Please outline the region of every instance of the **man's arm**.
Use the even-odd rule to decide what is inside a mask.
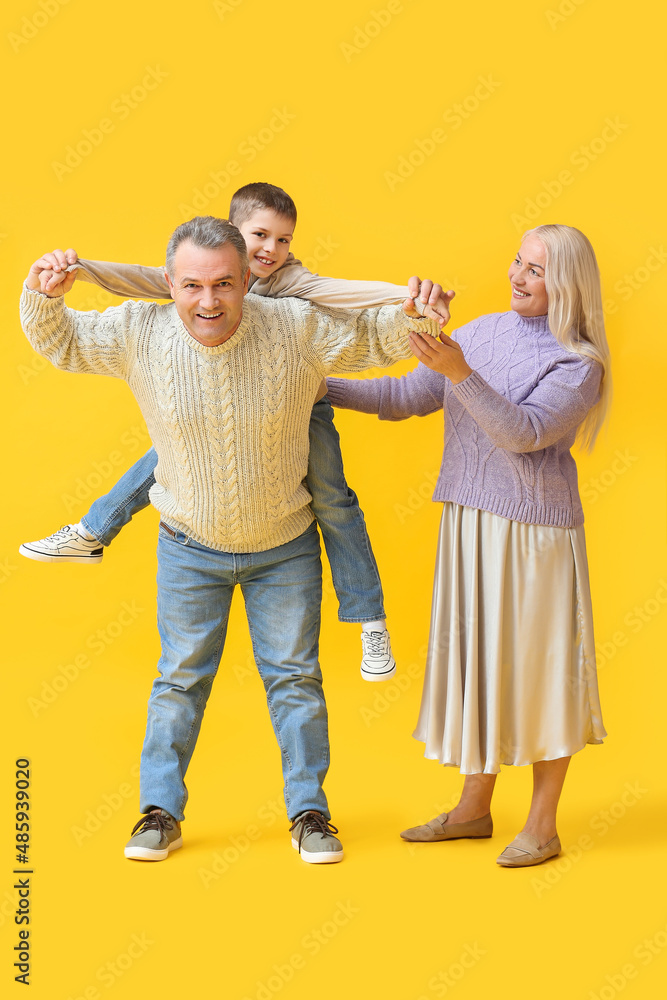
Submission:
[[[304,354],[317,370],[325,374],[336,372],[359,372],[371,367],[385,367],[397,361],[412,356],[408,338],[411,331],[417,329],[436,338],[440,330],[433,307],[425,306],[425,317],[420,317],[411,298],[406,300],[403,306],[386,306],[375,309],[349,311],[302,307],[303,326],[302,341]]]
[[[73,284],[75,275],[65,270],[55,271],[52,266],[54,256],[49,254],[41,258],[32,265],[24,286],[20,306],[21,324],[33,347],[56,367],[71,372],[94,373],[123,378],[127,375],[129,339],[145,320],[148,311],[155,308],[142,303],[129,302],[102,312],[77,312],[64,306],[64,294]]]

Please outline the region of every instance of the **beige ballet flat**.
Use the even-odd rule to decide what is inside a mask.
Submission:
[[[404,830],[400,835],[402,839],[412,842],[435,842],[463,838],[478,839],[491,837],[493,832],[493,823],[490,813],[473,821],[458,823],[448,823],[448,813],[443,813],[425,824]]]
[[[561,844],[557,834],[541,848],[537,838],[527,833],[520,833],[505,849],[497,859],[497,864],[506,867],[524,867],[536,865],[558,855],[561,851]]]

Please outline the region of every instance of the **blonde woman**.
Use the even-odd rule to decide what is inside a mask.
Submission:
[[[444,456],[433,499],[444,503],[438,547],[429,648],[422,701],[415,737],[426,743],[425,756],[459,768],[466,777],[457,807],[401,834],[404,840],[424,842],[492,836],[491,801],[500,764],[533,765],[533,796],[524,828],[496,861],[507,868],[534,865],[560,853],[556,826],[556,810],[571,755],[605,736],[598,697],[591,606],[582,512],[571,448],[576,439],[590,449],[604,419],[609,398],[610,376],[597,261],[588,239],[575,228],[547,224],[526,232],[510,269],[511,311],[480,317],[439,342],[414,334],[410,342],[421,365],[401,379],[327,380],[331,403],[396,420],[445,408]]]

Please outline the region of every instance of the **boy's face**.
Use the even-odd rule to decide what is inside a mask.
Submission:
[[[269,209],[264,209],[255,213],[238,227],[246,242],[251,272],[258,278],[269,276],[285,262],[290,251],[290,245],[293,237],[294,223],[286,217],[280,215]]]

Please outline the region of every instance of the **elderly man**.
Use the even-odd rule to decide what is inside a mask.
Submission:
[[[180,225],[170,238],[165,262],[173,304],[129,302],[102,312],[79,313],[64,307],[63,296],[73,285],[74,273],[53,270],[54,255],[46,255],[31,267],[21,299],[21,324],[36,350],[66,371],[96,373],[126,379],[141,408],[159,458],[151,501],[161,515],[158,546],[158,622],[162,651],[148,706],[147,730],[141,758],[141,817],[125,849],[126,858],[161,861],[182,844],[180,828],[187,796],[184,777],[196,743],[205,707],[223,649],[232,594],[237,583],[243,592],[255,659],[266,690],[270,714],[282,757],[285,797],[294,846],[306,862],[340,862],[343,853],[322,786],[329,764],[328,720],[318,659],[321,591],[319,540],[304,482],[308,460],[308,422],[322,377],[332,371],[354,372],[410,356],[407,332],[416,325],[413,302],[352,313],[326,310],[297,299],[244,298],[250,274],[244,239],[235,226],[208,216]],[[439,332],[433,321],[428,332]]]

